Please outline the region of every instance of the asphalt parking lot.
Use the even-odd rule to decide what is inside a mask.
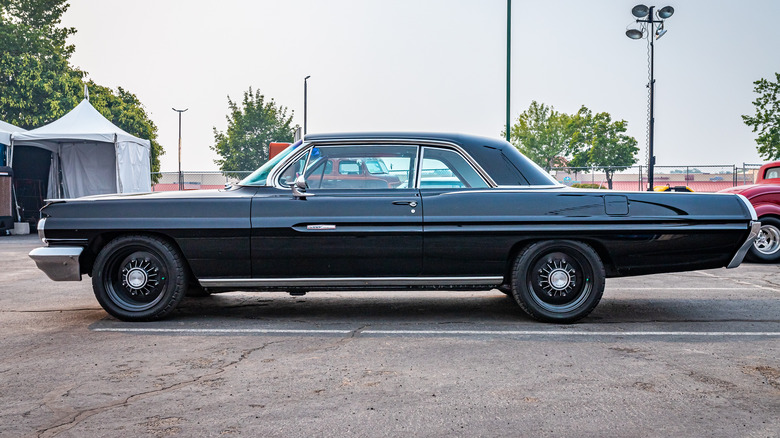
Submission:
[[[780,437],[780,265],[745,264],[737,268],[608,280],[603,301],[589,317],[575,325],[545,325],[525,318],[517,306],[500,292],[313,293],[299,298],[280,293],[231,293],[196,299],[187,298],[169,320],[152,323],[124,323],[107,315],[93,298],[89,276],[81,282],[51,282],[25,254],[39,244],[35,235],[0,237],[0,436],[286,436],[551,436],[562,437],[659,436]]]

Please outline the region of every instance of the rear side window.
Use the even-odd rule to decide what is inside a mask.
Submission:
[[[471,165],[467,162],[465,158],[458,153],[448,149],[441,149],[425,147],[423,150],[423,155],[422,166],[420,174],[420,188],[486,188],[490,186],[487,183]]]

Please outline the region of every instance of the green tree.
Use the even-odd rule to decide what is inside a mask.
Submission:
[[[756,112],[755,116],[741,115],[745,124],[752,127],[752,131],[760,133],[757,139],[756,137],[757,149],[762,157],[768,160],[776,160],[780,158],[780,73],[775,73],[775,81],[773,82],[763,78],[754,82],[754,91],[760,95],[753,103],[756,108]]]
[[[83,79],[87,73],[70,66],[70,58],[76,47],[66,44],[67,37],[76,33],[75,28],[60,27],[61,17],[69,6],[66,0],[0,0],[0,119],[26,129],[33,129],[56,120],[74,108],[83,97]],[[120,87],[115,92],[90,80],[88,84],[91,94],[91,104],[107,118],[124,130],[136,136],[150,140],[152,144],[151,159],[151,171],[159,171],[159,155],[164,153],[157,140],[157,128],[136,96]]]
[[[576,128],[573,117],[569,115],[555,111],[553,107],[533,101],[527,110],[520,114],[516,123],[510,128],[510,141],[514,146],[530,159],[548,171],[556,165],[565,165],[567,157],[572,154],[573,138]]]
[[[269,159],[269,142],[292,142],[297,126],[292,126],[292,114],[287,117],[287,108],[277,105],[273,99],[266,101],[265,96],[250,87],[244,94],[240,105],[233,101],[228,95],[228,105],[230,112],[226,117],[228,124],[226,132],[221,132],[213,128],[215,144],[210,147],[222,157],[214,161],[222,171],[242,171],[255,169]]]
[[[626,120],[612,121],[611,114],[604,112],[593,114],[590,110],[583,106],[574,118],[573,125],[577,127],[574,136],[574,141],[577,145],[576,150],[570,164],[575,167],[592,167],[605,172],[609,189],[612,189],[613,177],[616,171],[623,170],[635,164],[637,160],[636,155],[638,151],[637,142],[634,138],[624,134],[628,128]]]
[[[66,38],[76,32],[74,28],[60,27],[61,15],[69,8],[65,0],[0,0],[0,76],[0,119],[27,129],[32,129],[59,118],[78,104],[84,73],[70,66],[69,59],[75,47],[67,44]]]

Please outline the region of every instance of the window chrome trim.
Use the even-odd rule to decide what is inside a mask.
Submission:
[[[269,186],[290,191],[291,187],[280,185],[278,180],[283,170],[293,163],[298,160],[304,155],[309,153],[311,143],[304,142],[301,146],[299,151],[292,154],[280,162],[270,171],[266,181],[266,186]],[[272,180],[271,184],[267,183]],[[307,156],[307,164],[309,158]]]
[[[221,287],[230,288],[253,287],[340,287],[367,286],[426,286],[449,285],[500,285],[503,281],[503,277],[497,276],[488,276],[484,277],[333,277],[311,278],[210,278],[199,279],[201,287]]]
[[[311,142],[304,142],[301,146],[301,151],[292,155],[278,164],[270,172],[268,178],[274,182],[266,185],[281,189],[289,190],[289,187],[285,187],[278,183],[278,178],[283,170],[289,165],[314,147],[319,146],[346,145],[397,145],[418,146],[416,163],[417,169],[415,173],[415,183],[414,188],[419,188],[419,174],[422,164],[420,160],[422,156],[421,148],[426,146],[448,148],[453,150],[461,155],[487,183],[490,187],[494,188],[499,187],[486,171],[461,147],[454,143],[445,141],[409,139],[372,139],[368,138],[364,139],[336,139],[338,138]]]

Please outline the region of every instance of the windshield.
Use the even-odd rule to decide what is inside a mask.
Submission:
[[[299,140],[282,151],[264,164],[258,169],[238,183],[238,185],[245,186],[267,186],[267,179],[268,175],[273,168],[302,144],[302,140]]]

